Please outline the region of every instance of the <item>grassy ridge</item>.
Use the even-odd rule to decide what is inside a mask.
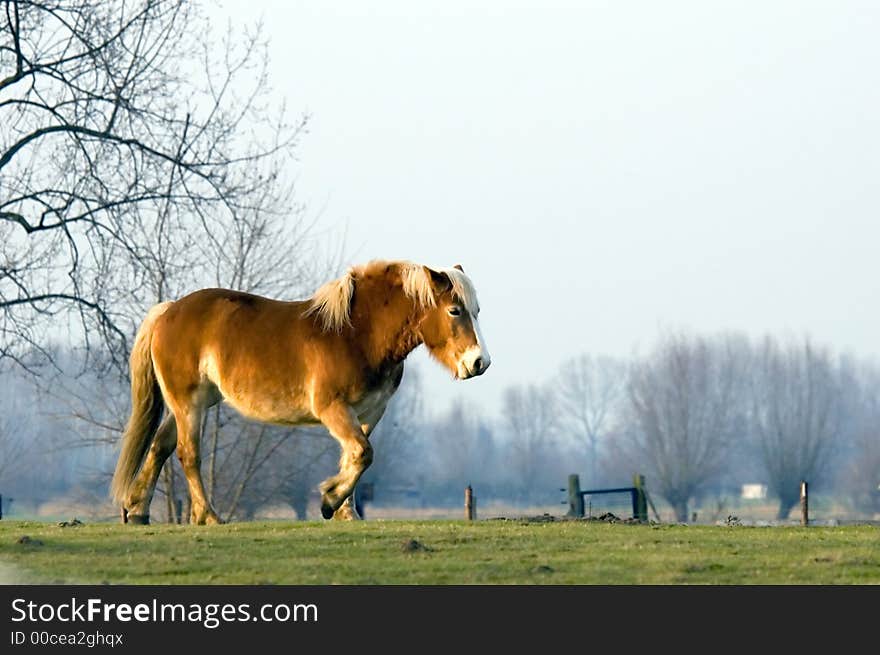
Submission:
[[[823,527],[742,527],[608,524],[595,522],[449,521],[285,522],[242,523],[204,527],[195,526],[94,524],[62,528],[55,524],[0,520],[0,582],[167,584],[777,584],[880,584],[880,528],[869,526]]]

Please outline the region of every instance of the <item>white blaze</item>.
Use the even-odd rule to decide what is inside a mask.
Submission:
[[[462,355],[459,362],[459,377],[465,377],[473,371],[474,365],[477,359],[482,359],[482,370],[485,370],[491,362],[491,358],[487,348],[477,319],[475,315],[471,314],[471,319],[477,342],[477,344],[468,348]]]

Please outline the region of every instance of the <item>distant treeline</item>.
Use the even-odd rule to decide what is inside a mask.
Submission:
[[[374,504],[418,506],[461,505],[464,486],[474,485],[482,502],[496,501],[525,506],[558,503],[567,473],[578,472],[584,486],[621,486],[637,471],[647,476],[652,494],[670,504],[678,520],[687,520],[694,504],[737,495],[743,483],[765,484],[783,519],[796,504],[800,480],[810,480],[811,488],[844,502],[854,514],[870,516],[880,511],[880,370],[874,362],[836,353],[807,339],[749,338],[740,334],[704,336],[680,332],[662,334],[648,352],[624,360],[585,353],[561,364],[557,375],[542,384],[514,385],[504,390],[501,416],[487,416],[474,404],[460,400],[439,414],[427,415],[417,368],[411,367],[374,435],[375,459],[362,481],[372,483]],[[34,505],[64,496],[106,507],[108,482],[115,460],[119,432],[128,412],[128,392],[117,376],[114,383],[90,371],[35,378],[14,368],[3,373],[0,424],[0,492]],[[322,430],[280,428],[246,421],[227,408],[214,408],[205,420],[201,451],[207,488],[224,519],[247,520],[269,505],[288,505],[304,518],[317,483],[333,469],[339,451]],[[152,512],[156,517],[177,518],[173,498],[187,499],[184,480],[172,458],[162,477]],[[74,356],[55,356],[75,371]]]

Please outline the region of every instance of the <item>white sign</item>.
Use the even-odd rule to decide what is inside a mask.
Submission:
[[[756,484],[742,484],[741,498],[746,499],[765,499],[767,494],[767,489],[766,485]]]

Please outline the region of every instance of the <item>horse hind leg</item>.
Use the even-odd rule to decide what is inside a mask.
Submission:
[[[338,509],[333,513],[332,518],[335,520],[345,520],[350,521],[357,520],[361,520],[362,518],[356,509],[354,501],[354,490],[348,497],[347,496]]]
[[[160,472],[166,460],[175,449],[177,442],[174,416],[168,413],[158,429],[142,466],[130,487],[123,508],[125,522],[136,524],[148,524],[150,506]]]
[[[220,519],[207,498],[201,476],[200,441],[201,420],[204,408],[194,404],[189,406],[178,406],[174,408],[174,412],[178,428],[177,433],[177,453],[187,480],[191,501],[190,522],[198,525],[222,523]]]

